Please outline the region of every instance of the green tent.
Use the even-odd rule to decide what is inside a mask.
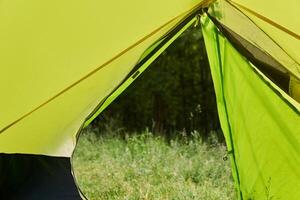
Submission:
[[[81,199],[72,176],[71,157],[76,144],[78,133],[98,115],[144,71],[179,35],[191,25],[201,23],[215,88],[221,126],[225,136],[239,199],[284,199],[295,200],[300,198],[300,62],[300,21],[297,17],[300,4],[298,0],[289,0],[279,3],[269,0],[185,0],[143,1],[139,0],[119,1],[99,1],[93,0],[79,1],[63,0],[41,1],[1,0],[0,5],[0,50],[1,54],[0,89],[1,93],[0,108],[0,199],[59,199],[57,195],[64,193],[70,194],[69,199]]]

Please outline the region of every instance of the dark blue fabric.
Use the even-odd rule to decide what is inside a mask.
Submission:
[[[70,158],[52,157],[36,155],[11,154],[0,154],[0,199],[11,200],[82,200],[80,196],[73,177],[71,173],[71,167]]]

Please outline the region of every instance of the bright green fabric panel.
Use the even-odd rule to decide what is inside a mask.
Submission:
[[[216,93],[221,124],[229,149],[235,151],[231,154],[234,159],[233,164],[235,179],[243,199],[253,199],[257,200],[274,199],[281,199],[298,200],[300,196],[300,128],[299,124],[300,120],[300,105],[272,83],[233,48],[231,44],[219,33],[214,25],[207,17],[203,17],[202,20],[204,37],[210,63]]]
[[[13,1],[5,0],[0,2],[0,56],[0,89],[1,93],[0,108],[0,153],[17,153],[42,154],[56,156],[71,156],[76,142],[76,135],[86,118],[104,98],[108,96],[124,79],[138,61],[145,50],[167,33],[179,22],[201,1],[197,0],[190,0],[142,1],[138,0],[120,1],[108,1],[104,2],[95,0],[79,1],[60,1],[56,0],[48,1],[40,1],[36,0],[24,1],[19,0]]]

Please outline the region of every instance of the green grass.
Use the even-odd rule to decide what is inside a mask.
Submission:
[[[127,137],[125,140],[115,136],[106,136],[96,137],[94,133],[83,133],[81,137],[75,153],[73,162],[75,174],[80,187],[86,196],[91,200],[95,200],[99,199],[104,200],[170,200],[188,200],[192,199],[203,200],[230,200],[235,199],[235,194],[229,161],[223,161],[223,157],[227,151],[224,145],[218,143],[213,140],[209,143],[204,143],[197,137],[191,140],[175,140],[168,143],[160,137],[155,137],[148,133]]]

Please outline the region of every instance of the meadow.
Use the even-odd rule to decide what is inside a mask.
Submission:
[[[102,135],[96,134],[92,131],[85,131],[80,138],[73,159],[74,172],[78,183],[82,191],[86,197],[91,200],[197,200],[230,200],[235,199],[235,193],[229,161],[223,158],[226,153],[226,148],[224,144],[219,142],[215,137],[211,136],[209,140],[204,143],[197,132],[193,133],[192,139],[182,136],[168,141],[164,138],[159,136],[155,136],[147,130],[141,134],[135,134],[122,136],[107,134]]]

